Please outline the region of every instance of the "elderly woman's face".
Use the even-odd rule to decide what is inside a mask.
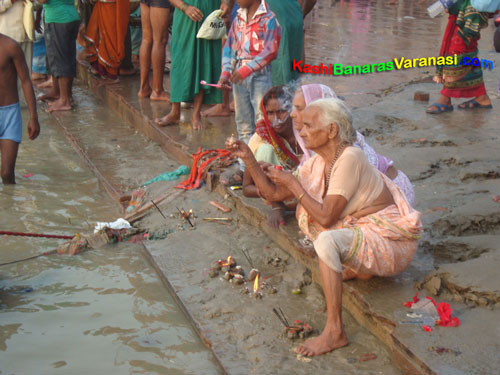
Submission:
[[[306,106],[306,104],[302,90],[298,90],[295,94],[292,104],[293,104],[293,109],[291,113],[291,116],[294,122],[294,126],[297,131],[300,131],[302,127],[303,115],[304,110]]]
[[[327,127],[319,121],[319,114],[320,110],[316,108],[307,108],[303,111],[302,126],[299,134],[304,141],[305,147],[314,151],[328,142],[330,133],[329,128]]]

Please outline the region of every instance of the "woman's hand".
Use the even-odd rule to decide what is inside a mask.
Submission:
[[[276,185],[279,186],[290,187],[296,180],[292,173],[283,171],[275,167],[270,167],[268,168],[267,169],[266,174],[271,181]]]
[[[235,139],[235,141],[233,137],[229,137],[226,141],[225,145],[227,150],[231,152],[233,156],[240,158],[245,161],[247,161],[253,157],[253,154],[251,150],[246,143],[240,140]]]
[[[203,14],[198,8],[194,7],[195,6],[188,5],[185,11],[183,12],[194,22],[201,22],[203,19]]]

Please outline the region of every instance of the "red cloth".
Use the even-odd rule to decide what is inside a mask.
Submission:
[[[199,188],[201,184],[201,180],[205,169],[216,159],[219,158],[223,160],[230,158],[230,151],[222,149],[212,150],[208,150],[202,151],[200,147],[197,153],[192,155],[193,159],[193,164],[190,175],[187,180],[184,181],[175,186],[175,188],[180,189],[187,189],[185,190],[195,189]],[[203,157],[209,155],[213,155],[199,165],[198,165]]]

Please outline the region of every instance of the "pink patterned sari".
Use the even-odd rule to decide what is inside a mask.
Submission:
[[[393,276],[399,274],[407,268],[416,252],[422,227],[420,218],[422,214],[411,207],[401,189],[381,172],[380,174],[393,197],[395,203],[376,213],[360,218],[346,216],[330,228],[324,228],[311,217],[302,205],[297,206],[296,215],[299,226],[309,240],[314,241],[322,231],[349,228],[355,230],[355,236],[348,255],[343,262],[344,266],[350,268],[357,274],[367,274],[381,276]],[[308,194],[318,202],[322,202],[325,189],[324,169],[326,164],[319,155],[315,155],[299,168],[298,178],[301,184]]]

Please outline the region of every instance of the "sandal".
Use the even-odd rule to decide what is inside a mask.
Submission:
[[[437,103],[433,103],[426,111],[427,113],[432,114],[440,114],[445,112],[449,112],[453,111],[454,108],[452,104],[448,105]],[[436,109],[428,109],[431,107],[436,107]]]
[[[485,105],[483,105],[478,102],[474,99],[471,99],[471,100],[461,103],[458,107],[459,109],[464,110],[469,110],[478,108],[479,109],[491,109],[493,108],[491,104]]]

